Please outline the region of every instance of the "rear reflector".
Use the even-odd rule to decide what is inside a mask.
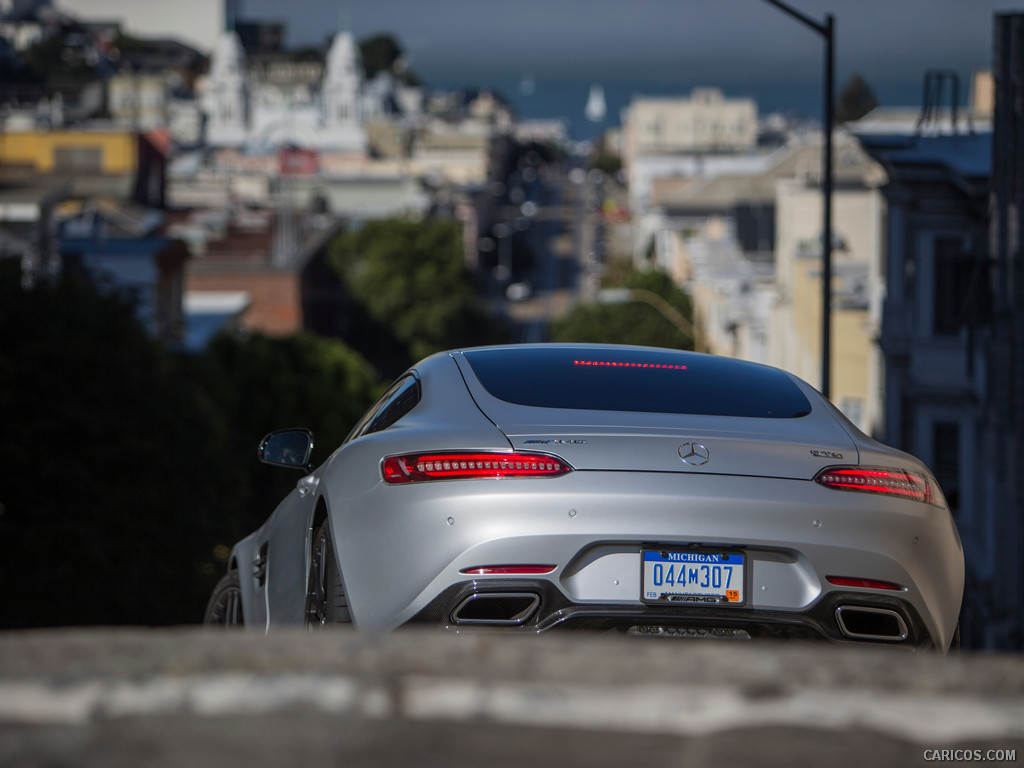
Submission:
[[[402,483],[450,479],[529,477],[556,477],[573,471],[569,465],[558,458],[544,454],[519,452],[513,453],[483,452],[447,452],[388,457],[382,462],[382,474],[387,483]]]
[[[501,566],[482,566],[462,569],[460,573],[466,575],[543,575],[551,573],[555,570],[556,566],[552,565],[505,565]]]
[[[903,587],[897,584],[880,580],[833,576],[826,576],[827,581],[832,584],[838,586],[861,588],[865,588],[902,591]]]
[[[897,469],[869,467],[832,467],[822,470],[815,478],[815,482],[829,488],[905,498],[941,507],[945,506],[945,501],[937,484],[933,479],[923,474]]]

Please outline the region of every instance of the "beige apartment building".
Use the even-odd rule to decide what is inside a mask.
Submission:
[[[691,292],[701,348],[709,352],[771,364],[794,373],[818,388],[821,383],[821,244],[822,212],[820,136],[794,142],[769,156],[732,157],[734,167],[723,169],[708,164],[704,175],[657,178],[651,184],[652,213],[648,216],[656,263]],[[885,203],[879,189],[886,175],[849,135],[836,135],[833,204],[833,298],[830,395],[837,406],[863,431],[873,433],[882,415],[880,358],[876,345],[884,293],[883,269]]]
[[[697,88],[692,91],[689,98],[677,97],[666,98],[634,97],[626,111],[624,122],[624,136],[623,159],[627,167],[632,159],[641,155],[667,155],[711,152],[715,153],[746,152],[757,147],[758,123],[756,102],[750,98],[726,98],[720,90],[713,88]]]
[[[875,340],[878,334],[884,285],[880,269],[884,243],[885,201],[876,187],[848,182],[833,192],[833,256],[831,360],[830,367],[831,399],[862,431],[872,434],[882,414],[880,360]],[[775,269],[776,302],[771,321],[770,363],[796,374],[818,388],[821,383],[822,270],[821,261],[821,187],[798,179],[788,179],[777,182]]]

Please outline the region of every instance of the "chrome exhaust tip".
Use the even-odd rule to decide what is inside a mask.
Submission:
[[[907,626],[902,616],[894,610],[862,606],[846,605],[837,607],[835,611],[836,621],[842,634],[850,639],[874,641],[897,642],[905,641],[909,635]]]
[[[510,593],[477,593],[470,595],[462,601],[452,614],[453,621],[458,624],[465,624],[509,626],[521,625],[530,619],[540,603],[540,596],[534,593],[522,592]]]

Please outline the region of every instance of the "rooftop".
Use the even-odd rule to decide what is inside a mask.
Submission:
[[[896,133],[886,133],[856,134],[866,151],[889,168],[893,166],[932,166],[943,167],[967,179],[987,178],[991,172],[991,131],[972,133],[932,135]]]

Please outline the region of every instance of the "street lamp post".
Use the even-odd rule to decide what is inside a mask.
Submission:
[[[830,398],[831,320],[832,244],[831,209],[832,205],[833,173],[832,155],[833,150],[834,92],[833,82],[834,56],[834,19],[832,14],[826,14],[824,24],[816,21],[778,0],[765,0],[821,35],[825,40],[824,83],[824,153],[822,251],[822,291],[821,392],[826,398]]]

